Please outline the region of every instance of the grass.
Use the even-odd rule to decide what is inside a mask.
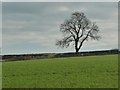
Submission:
[[[36,60],[22,61],[4,62],[3,63],[3,88],[117,88],[118,86],[118,56],[116,55],[107,55],[103,56],[95,56],[77,57],[64,58],[46,59]]]

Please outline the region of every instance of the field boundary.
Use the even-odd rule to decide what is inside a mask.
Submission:
[[[86,56],[90,56],[105,55],[118,54],[119,53],[118,49],[112,49],[114,50],[108,50],[98,51],[94,51],[82,52],[77,53],[79,54],[72,53],[74,52],[66,53],[49,53],[35,54],[27,54],[13,55],[2,55],[2,61],[14,61],[19,60],[17,61],[24,60],[38,59],[42,59],[57,58],[72,57],[77,57]]]

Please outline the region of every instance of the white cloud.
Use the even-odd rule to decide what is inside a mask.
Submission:
[[[59,7],[58,11],[60,11],[65,12],[69,10],[69,8],[64,6],[60,7]]]

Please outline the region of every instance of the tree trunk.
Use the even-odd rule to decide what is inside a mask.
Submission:
[[[78,54],[79,50],[80,49],[76,48],[76,52],[74,53]]]
[[[79,51],[82,45],[82,42],[78,47],[78,40],[76,40],[75,43],[75,50],[76,52],[74,53],[79,54]]]
[[[75,40],[75,48],[76,52],[74,53],[78,54],[79,50],[78,45],[78,40]]]

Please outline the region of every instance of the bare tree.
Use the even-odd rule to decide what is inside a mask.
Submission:
[[[99,34],[98,36],[99,29],[95,22],[92,22],[88,19],[87,18],[84,13],[75,12],[75,14],[74,12],[69,20],[65,20],[65,22],[64,23],[60,25],[60,30],[63,34],[63,38],[62,40],[58,40],[56,43],[56,45],[64,48],[65,47],[67,48],[72,42],[75,47],[76,53],[76,54],[78,53],[80,49],[84,42],[90,38],[94,40],[99,40],[100,38]]]

